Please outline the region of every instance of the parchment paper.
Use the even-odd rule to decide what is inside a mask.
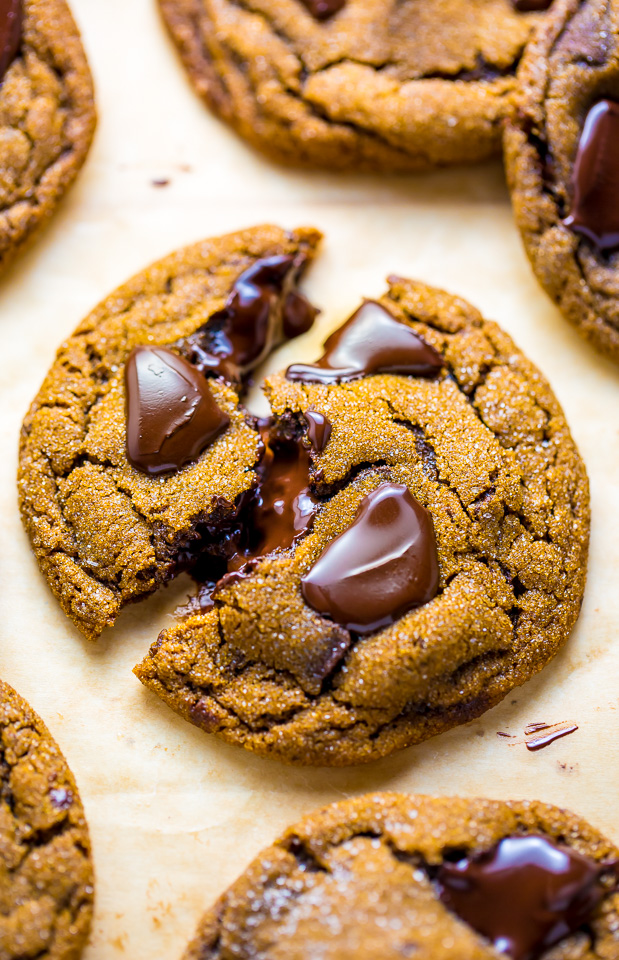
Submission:
[[[2,535],[0,609],[0,675],[20,691],[50,726],[76,775],[92,831],[98,884],[96,920],[86,960],[178,958],[200,914],[281,829],[318,805],[369,790],[394,789],[432,793],[537,798],[571,807],[619,842],[619,588],[619,371],[584,344],[550,304],[532,276],[513,223],[500,163],[409,179],[286,172],[262,160],[208,113],[191,90],[160,23],[154,0],[71,0],[96,77],[100,122],[94,148],[78,184],[46,233],[0,285],[1,354],[0,485]],[[186,724],[139,684],[131,672],[191,584],[185,578],[156,598],[127,610],[96,646],[84,641],[61,612],[36,567],[18,517],[14,477],[19,424],[61,341],[97,301],[150,261],[187,242],[267,220],[289,227],[311,223],[326,232],[324,252],[306,280],[309,295],[324,310],[313,332],[271,358],[270,369],[317,354],[320,341],[366,296],[380,295],[388,272],[416,277],[468,298],[488,316],[499,321],[549,378],[562,403],[591,477],[593,521],[588,587],[579,624],[563,653],[538,677],[479,720],[372,766],[337,771],[287,768],[223,744]],[[575,721],[580,730],[536,754],[496,736],[497,730],[518,735],[529,722]],[[152,186],[154,179],[170,179],[167,187]]]

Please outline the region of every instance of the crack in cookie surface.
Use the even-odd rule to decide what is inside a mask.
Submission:
[[[578,614],[584,588],[589,518],[587,478],[560,408],[545,380],[497,326],[484,320],[467,302],[420,284],[392,277],[389,292],[379,302],[445,357],[446,370],[433,380],[381,374],[335,385],[290,382],[282,374],[268,379],[266,389],[276,421],[301,425],[310,409],[329,418],[331,436],[321,453],[310,449],[313,485],[320,502],[312,526],[292,548],[266,557],[244,576],[222,584],[207,610],[195,603],[176,626],[164,631],[136,673],[186,719],[230,741],[291,762],[340,765],[374,759],[477,716],[543,667],[564,642]],[[320,616],[302,600],[300,581],[327,545],[351,523],[362,499],[385,482],[404,484],[434,518],[440,569],[440,587],[435,599],[374,634],[360,638]]]
[[[496,153],[500,138],[500,124],[509,111],[515,85],[514,74],[533,24],[541,15],[517,13],[510,1],[419,0],[396,3],[391,0],[349,0],[334,18],[318,23],[298,0],[160,0],[162,12],[196,89],[209,105],[253,144],[281,162],[324,167],[413,171],[447,164],[478,161]]]
[[[26,957],[39,957],[43,960],[75,960],[81,953],[89,933],[93,903],[93,876],[88,832],[76,785],[63,757],[41,721],[15,691],[0,681],[0,829],[2,873],[0,879],[0,953],[8,960],[21,960]]]

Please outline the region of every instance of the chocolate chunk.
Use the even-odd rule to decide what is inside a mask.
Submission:
[[[408,326],[398,320],[377,301],[366,300],[358,310],[336,331],[325,342],[323,355],[314,365],[294,364],[287,368],[286,377],[291,381],[330,383],[349,381],[374,373],[392,373],[431,377],[436,375],[443,366],[443,361],[439,354]]]
[[[356,633],[367,633],[390,624],[412,608],[429,602],[437,593],[439,580],[438,560],[432,516],[411,494],[405,485],[387,482],[382,484],[362,501],[352,524],[327,547],[301,582],[303,595],[309,605]]]
[[[305,332],[311,327],[318,312],[293,285],[302,266],[298,256],[282,255],[259,259],[239,276],[233,285],[224,308],[214,313],[203,327],[178,343],[178,349],[204,374],[211,373],[231,381],[243,380],[284,338],[291,339]]]
[[[321,21],[328,19],[344,7],[346,0],[301,0],[314,18]]]
[[[187,463],[197,458],[202,452],[228,425],[230,419],[218,406],[204,377],[183,358],[164,347],[142,347],[134,348],[129,358],[125,371],[127,418],[127,456],[132,465],[143,472],[152,475],[180,469]]]
[[[251,560],[256,560],[278,549],[285,549],[291,546],[297,537],[310,526],[316,511],[318,502],[309,489],[310,461],[308,451],[298,441],[285,441],[271,446],[268,436],[271,422],[267,420],[259,424],[265,448],[265,453],[258,468],[259,484],[254,502],[244,529],[244,542],[240,544],[237,554],[229,561],[228,570],[236,570]]]
[[[296,290],[291,290],[286,297],[284,304],[282,318],[284,336],[288,339],[293,339],[308,331],[312,326],[319,311],[307,299],[303,294]]]
[[[513,8],[519,12],[534,12],[545,11],[550,7],[552,0],[512,0]]]
[[[498,952],[506,954],[516,960],[532,960],[586,923],[608,890],[599,882],[605,868],[571,849],[558,846],[543,836],[513,836],[503,840],[487,852],[442,865],[438,874],[440,897],[448,907],[475,930],[490,941]],[[614,870],[614,866],[610,865],[605,869]]]
[[[17,55],[21,45],[23,21],[23,0],[0,0],[0,83],[4,78],[7,70]]]
[[[593,106],[587,115],[579,143],[572,177],[573,200],[571,212],[562,222],[573,231],[586,237],[600,250],[609,250],[619,247],[619,103],[604,98]]]
[[[326,446],[330,438],[332,431],[332,425],[328,418],[323,414],[317,411],[309,409],[305,415],[308,425],[307,430],[308,436],[313,447],[317,452],[322,452]]]

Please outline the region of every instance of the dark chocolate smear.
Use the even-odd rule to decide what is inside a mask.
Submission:
[[[127,362],[125,372],[127,418],[127,456],[132,465],[143,472],[152,475],[178,470],[198,457],[228,425],[230,419],[218,406],[204,377],[182,357],[163,347],[150,347],[142,346],[134,349]]]
[[[358,310],[336,331],[325,342],[323,356],[314,364],[293,364],[287,368],[286,377],[291,381],[329,383],[349,381],[374,373],[389,373],[431,377],[435,376],[443,366],[443,361],[439,354],[406,324],[398,320],[377,301],[366,300]]]
[[[489,851],[461,859],[454,863],[445,862],[440,868],[437,878],[441,900],[466,923],[491,942],[497,951],[518,960],[534,960],[551,947],[586,924],[601,901],[612,889],[600,881],[605,872],[616,872],[616,864],[598,864],[570,848],[557,845],[546,837],[533,835],[506,837]]]
[[[344,7],[346,0],[302,0],[302,2],[314,18],[320,21],[326,20],[334,15]]]
[[[553,0],[512,0],[512,3],[515,10],[519,12],[537,12],[546,11],[550,6]]]
[[[244,525],[241,541],[235,555],[229,560],[228,571],[237,570],[250,561],[259,559],[276,550],[289,548],[301,534],[305,532],[312,523],[319,501],[310,491],[310,455],[300,441],[288,440],[269,442],[271,420],[259,422],[260,431],[265,448],[263,456],[257,470],[259,481],[254,500]]]
[[[578,730],[578,725],[572,724],[557,728],[550,725],[543,724],[543,725],[534,725],[537,730],[532,730],[529,725],[525,730],[525,735],[529,734],[528,739],[525,741],[527,750],[534,752],[545,748],[557,740],[572,734]],[[531,736],[534,732],[538,735]]]
[[[600,250],[609,250],[619,247],[619,103],[604,98],[593,106],[587,115],[579,142],[572,178],[573,204],[569,215],[562,223],[576,233],[584,236]]]
[[[23,23],[23,0],[0,0],[0,82],[2,81],[9,67],[18,54],[21,47]]]
[[[240,275],[234,283],[224,307],[212,315],[206,324],[179,344],[179,348],[200,371],[238,381],[245,377],[285,338],[291,339],[305,332],[311,327],[318,312],[301,293],[292,287],[300,266],[293,255],[279,255],[258,260]]]
[[[353,523],[328,545],[301,583],[303,596],[309,605],[352,631],[364,634],[388,625],[411,609],[428,602],[438,593],[439,573],[435,534],[431,515],[411,494],[406,485],[386,482],[362,500]]]
[[[315,410],[310,409],[304,414],[308,425],[307,430],[308,436],[313,448],[318,452],[322,452],[326,446],[330,438],[332,431],[332,425],[329,419],[323,414]]]

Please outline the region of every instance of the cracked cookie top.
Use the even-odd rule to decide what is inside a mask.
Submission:
[[[196,89],[212,109],[254,145],[282,163],[337,168],[418,171],[448,164],[478,161],[498,152],[501,121],[510,110],[517,66],[533,25],[550,1],[514,3],[510,0],[289,0],[160,0],[162,13]]]
[[[619,277],[619,178],[616,173],[619,144],[619,6],[612,0],[557,0],[528,47],[518,72],[519,90],[516,109],[505,131],[505,158],[515,215],[528,255],[539,281],[566,317],[597,348],[619,362],[619,323],[616,300]]]
[[[2,22],[0,28],[2,71],[0,78],[0,269],[5,267],[41,224],[47,220],[84,162],[94,132],[95,116],[92,79],[76,25],[64,0],[13,0],[2,5]]]
[[[0,680],[0,889],[0,955],[8,960],[36,957],[45,960],[76,960],[86,942],[91,924],[94,884],[88,831],[75,781],[60,751],[40,719],[14,690]]]
[[[578,614],[584,589],[589,521],[587,477],[558,403],[545,379],[497,325],[487,321],[467,302],[419,283],[391,277],[388,292],[378,301],[369,301],[327,343],[325,355],[316,365],[294,365],[265,384],[274,417],[262,429],[270,456],[258,468],[258,487],[239,515],[242,530],[258,528],[259,535],[248,541],[231,528],[220,540],[220,559],[203,558],[193,574],[204,581],[199,594],[180,613],[179,624],[164,631],[135,673],[185,718],[233,743],[295,763],[343,765],[375,759],[479,715],[543,667],[564,642]],[[375,350],[365,320],[384,313],[398,330],[399,360],[390,352],[384,324],[376,323]],[[405,366],[422,356],[424,365],[415,373],[398,372],[397,362]],[[266,537],[275,514],[279,517],[276,538]],[[360,359],[373,374],[358,375]]]
[[[193,245],[151,266],[105,299],[63,344],[23,424],[18,468],[21,514],[41,568],[66,613],[86,636],[93,638],[114,621],[123,606],[150,593],[192,562],[195,542],[217,544],[220,526],[233,521],[241,498],[253,486],[262,443],[251,419],[240,404],[238,391],[249,372],[281,339],[298,335],[311,324],[316,312],[296,289],[295,282],[314,253],[321,234],[311,229],[289,233],[266,225]],[[133,458],[157,406],[156,391],[149,391],[148,380],[163,378],[183,407],[175,424],[158,424],[144,440],[143,457]],[[204,414],[204,404],[195,410],[199,392],[217,419],[217,429],[207,437],[192,435],[195,448],[182,464],[163,460],[188,441],[188,431],[195,434],[196,414]],[[128,372],[146,350],[141,382],[136,374],[132,399],[127,397]],[[127,447],[126,404],[135,400],[137,424]]]
[[[204,917],[182,960],[220,960],[235,956],[267,957],[271,960],[345,960],[353,956],[362,960],[400,960],[409,956],[422,960],[491,960],[501,954],[517,960],[567,959],[593,960],[616,956],[619,945],[619,850],[584,821],[567,811],[537,802],[504,802],[475,799],[447,799],[377,793],[338,803],[312,814],[290,829],[256,859]]]

